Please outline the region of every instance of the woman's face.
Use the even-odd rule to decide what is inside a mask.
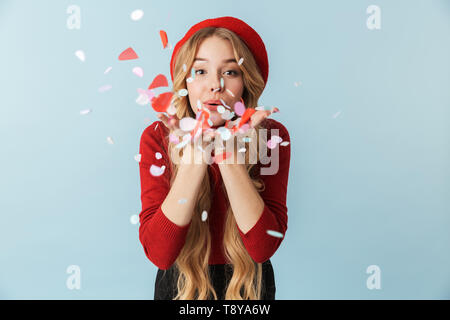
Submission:
[[[200,100],[202,107],[210,110],[210,118],[214,126],[224,125],[225,121],[215,107],[205,103],[210,100],[223,100],[227,106],[234,110],[234,104],[241,99],[244,90],[242,73],[234,56],[232,46],[229,40],[224,40],[216,36],[212,36],[202,41],[198,49],[192,68],[195,68],[195,79],[191,82],[187,82],[187,86],[189,101],[193,111],[198,113],[197,101]],[[223,78],[223,87],[221,87],[221,78]],[[191,76],[189,72],[188,77]]]

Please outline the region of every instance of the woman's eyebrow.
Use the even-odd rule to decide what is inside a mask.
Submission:
[[[235,59],[233,58],[229,59],[226,59],[221,62],[226,63],[233,63],[231,62],[237,63]],[[194,59],[194,62],[197,61],[207,62],[208,60],[204,58],[203,58],[198,57]]]

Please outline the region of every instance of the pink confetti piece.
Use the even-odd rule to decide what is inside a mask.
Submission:
[[[175,133],[170,133],[169,136],[169,141],[172,143],[179,143],[179,137],[174,134]]]
[[[140,67],[134,67],[132,70],[133,73],[139,77],[141,77],[142,78],[144,74],[143,69]]]
[[[238,116],[242,116],[245,112],[246,109],[244,104],[241,102],[239,101],[235,103],[234,107],[234,111]]]
[[[138,154],[134,156],[134,158],[136,162],[140,162],[141,160],[141,154]]]
[[[190,117],[185,117],[180,120],[179,125],[180,129],[187,132],[190,131],[194,130],[197,124],[197,120]]]
[[[268,140],[267,142],[267,146],[269,149],[273,149],[277,147],[275,146],[279,145],[271,140]]]
[[[160,176],[164,173],[165,169],[165,166],[159,167],[155,165],[151,165],[150,170],[150,172],[153,176],[158,177],[156,176]]]

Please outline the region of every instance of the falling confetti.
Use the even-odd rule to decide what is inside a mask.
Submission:
[[[182,64],[184,65],[182,67],[184,72],[188,71],[187,70],[187,68],[186,64]]]
[[[181,89],[178,91],[178,95],[181,96],[187,96],[188,94],[188,90],[186,89]]]
[[[141,160],[141,154],[138,154],[134,156],[134,158],[136,162],[140,162]]]
[[[108,143],[112,145],[113,143],[114,145],[114,142],[112,138],[111,137],[107,137],[106,139]]]
[[[156,97],[151,100],[152,106],[153,109],[157,112],[166,112],[170,104],[173,94],[172,92],[165,92]]]
[[[118,59],[121,61],[129,60],[138,59],[138,56],[134,50],[130,47],[129,47],[120,54]]]
[[[278,143],[277,144],[282,142],[283,141],[281,137],[274,135],[273,136],[272,134],[271,139],[274,143]]]
[[[187,199],[181,198],[183,199],[179,199],[178,202],[180,204],[185,204],[187,201]]]
[[[267,146],[269,149],[273,149],[276,148],[276,147],[278,144],[271,140],[268,140],[267,142]]]
[[[130,219],[131,224],[135,225],[136,224],[139,222],[139,216],[135,214],[131,216]]]
[[[105,74],[109,73],[112,69],[112,67],[108,67],[104,72],[104,74]]]
[[[251,142],[252,139],[249,137],[243,137],[242,140],[244,142]]]
[[[285,236],[281,233],[276,231],[270,230],[265,231],[271,236],[279,238],[283,238]]]
[[[83,62],[85,61],[85,55],[84,51],[80,50],[78,50],[75,52],[75,56],[80,60]]]
[[[338,111],[337,113],[333,115],[333,118],[336,118],[340,115],[341,111]]]
[[[151,165],[150,170],[150,172],[153,176],[158,177],[156,176],[161,176],[164,172],[166,167],[164,165],[161,167],[159,167],[155,165]]]
[[[294,86],[298,87],[299,86],[303,83],[299,82],[294,82]]]
[[[158,159],[158,160],[162,158],[162,157],[161,153],[157,152],[155,155],[156,159]]]
[[[220,78],[220,85],[222,89],[224,86],[224,79],[222,78]]]
[[[167,34],[164,30],[160,30],[160,35],[163,46],[163,48],[166,48],[167,47],[168,39]]]
[[[169,141],[172,143],[179,143],[179,137],[174,134],[175,133],[170,133],[169,136]]]
[[[110,90],[112,87],[111,85],[104,85],[102,86],[97,90],[102,93]]]
[[[217,113],[218,111],[221,115],[222,114],[226,111],[225,110],[224,106],[220,105],[218,106],[217,107]]]
[[[244,104],[241,102],[239,101],[235,103],[234,108],[234,112],[239,116],[243,116],[244,113],[246,109]]]
[[[246,148],[242,147],[244,148],[241,148],[237,151],[241,153],[246,152]]]
[[[143,69],[140,67],[134,67],[132,70],[133,73],[139,77],[141,77],[142,78],[144,74]]]
[[[187,83],[192,83],[194,79],[191,77],[189,77],[186,79]]]
[[[285,146],[289,145],[290,142],[285,141],[280,144],[281,146]]]
[[[232,92],[228,89],[225,90],[233,97],[234,97],[236,96],[232,93],[234,92]]]
[[[183,117],[179,122],[179,126],[181,130],[188,132],[194,130],[196,126],[197,122],[198,121],[190,117]]]
[[[86,110],[81,110],[80,113],[80,115],[84,115],[88,114],[93,110],[91,109],[84,109]]]
[[[158,74],[154,79],[150,85],[149,84],[148,90],[161,87],[167,87],[169,86],[167,78],[162,74]]]
[[[207,220],[208,214],[209,213],[205,210],[202,212],[201,219],[203,222]]]
[[[139,9],[137,9],[132,12],[130,16],[133,21],[138,21],[142,18],[144,14],[143,10]]]

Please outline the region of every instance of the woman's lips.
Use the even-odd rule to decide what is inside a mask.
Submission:
[[[208,110],[213,111],[217,111],[217,109],[218,105],[216,105],[204,104],[204,108],[205,106]]]

